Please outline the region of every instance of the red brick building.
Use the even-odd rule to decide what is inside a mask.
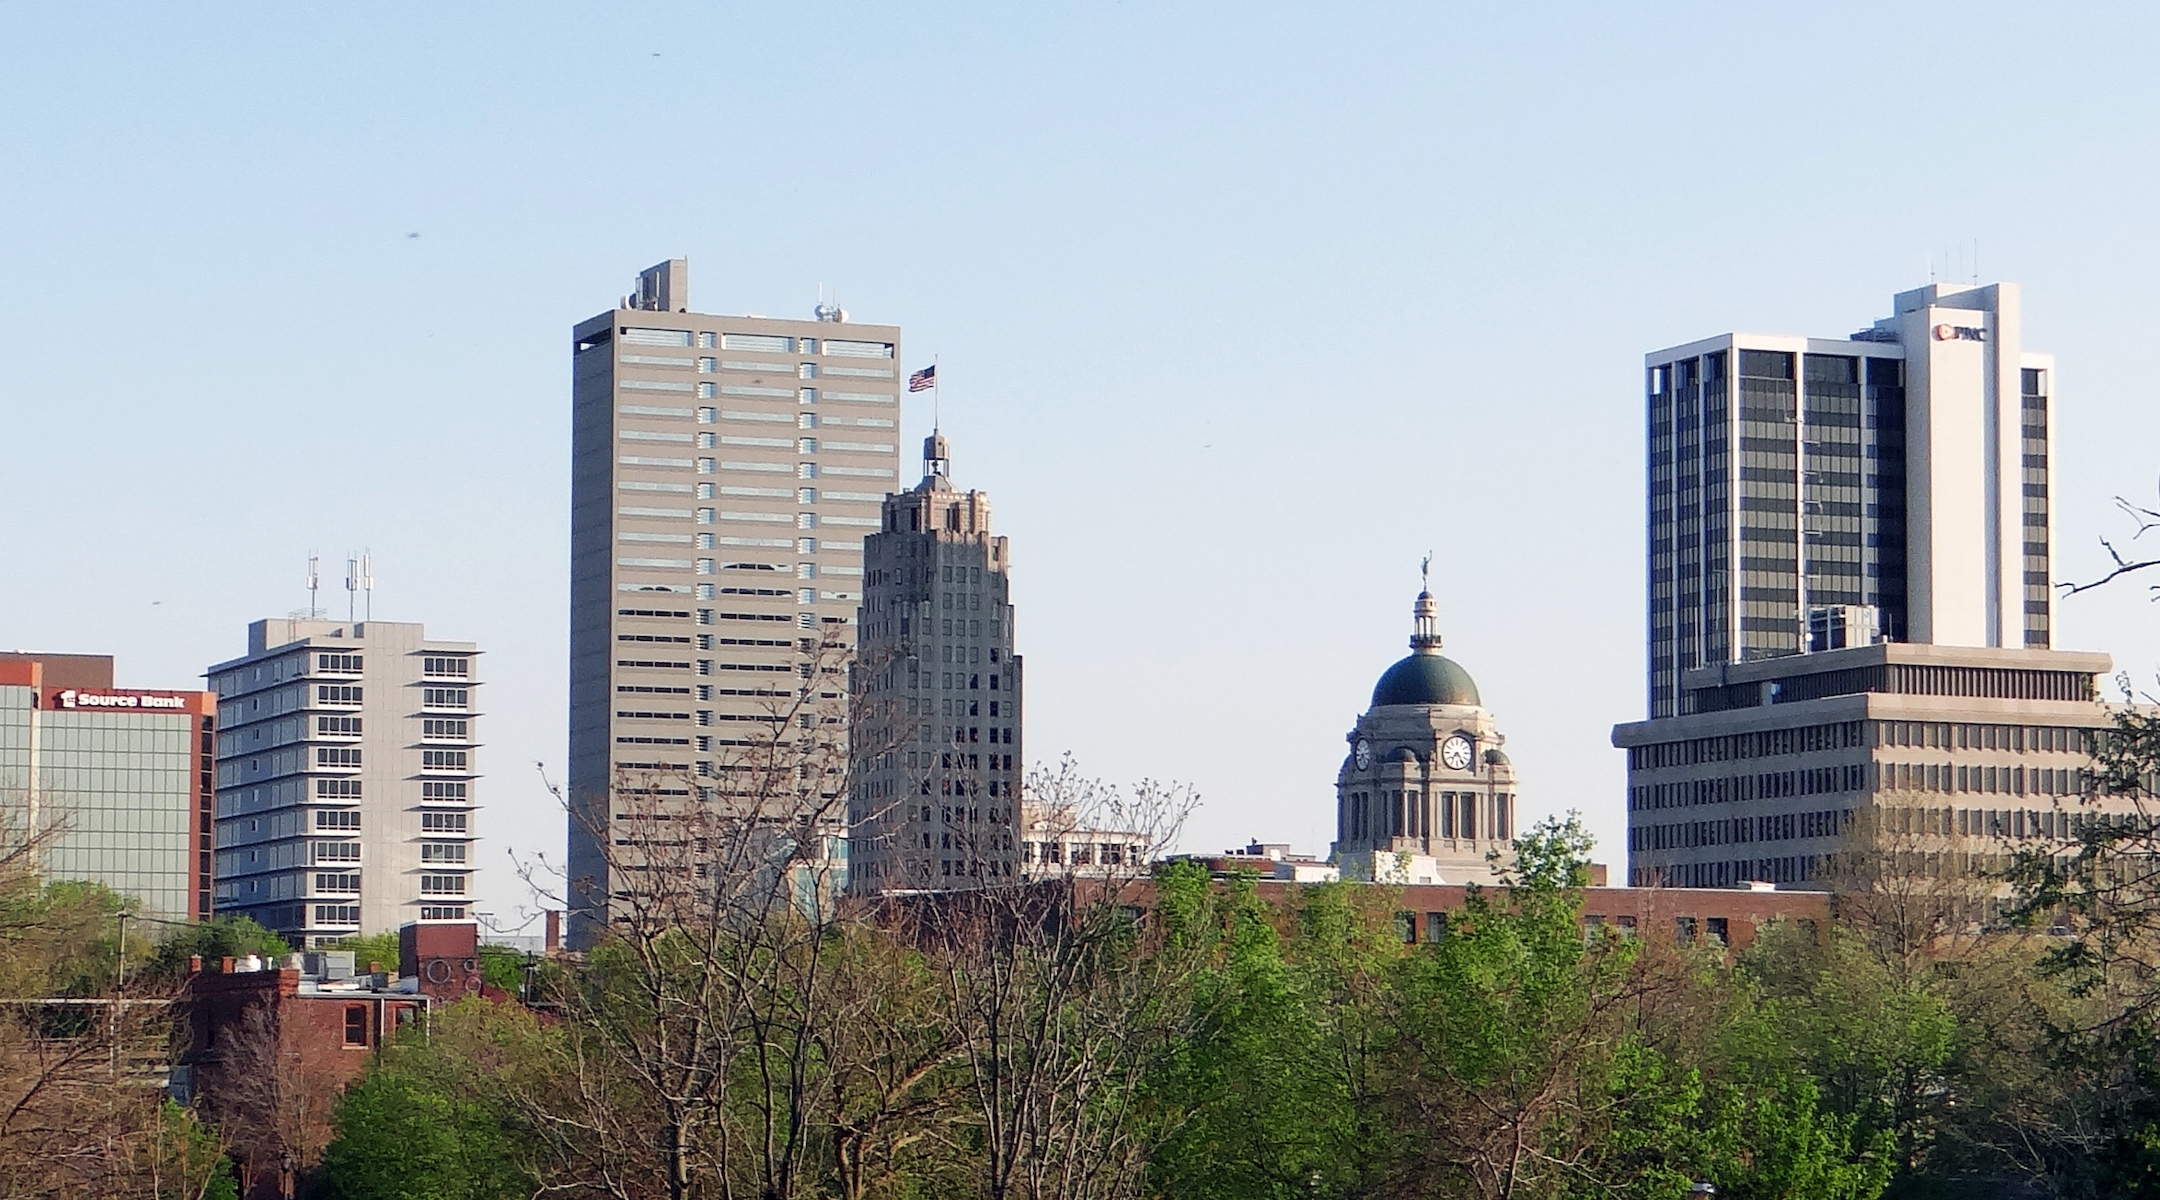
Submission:
[[[331,1137],[330,1114],[337,1096],[401,1028],[426,1021],[433,1006],[470,995],[508,996],[482,987],[476,924],[410,924],[400,930],[401,954],[393,972],[380,963],[354,963],[351,952],[321,951],[286,956],[274,962],[229,959],[190,973],[177,1004],[176,1017],[183,1034],[173,1088],[180,1098],[194,1100],[235,1139],[231,1154],[240,1172],[243,1195],[255,1200],[296,1195],[301,1177],[318,1162]]]

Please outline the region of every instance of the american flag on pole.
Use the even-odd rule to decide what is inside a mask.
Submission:
[[[936,385],[936,365],[914,372],[908,379],[908,389],[910,393],[933,389]]]

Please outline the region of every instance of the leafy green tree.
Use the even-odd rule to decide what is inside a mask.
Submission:
[[[267,959],[290,953],[290,948],[281,936],[246,916],[219,916],[207,921],[169,928],[152,952],[148,966],[151,972],[165,978],[176,978],[184,974],[191,956],[200,956],[206,964],[214,964],[226,956],[239,957],[255,953]]]
[[[404,1196],[432,1200],[507,1200],[532,1194],[542,1174],[533,1140],[523,1134],[533,1113],[525,1099],[550,1091],[548,1033],[528,1011],[475,998],[452,1003],[435,1014],[431,1030],[406,1030],[364,1077],[343,1092],[333,1114],[336,1135],[323,1156],[321,1191],[332,1200],[390,1200]]]
[[[1225,936],[1218,959],[1201,972],[1195,984],[1195,1007],[1205,1015],[1194,1034],[1158,1074],[1151,1087],[1155,1103],[1172,1111],[1172,1132],[1152,1156],[1149,1181],[1158,1194],[1195,1200],[1342,1196],[1358,1180],[1362,1143],[1341,1056],[1330,1040],[1312,978],[1289,964],[1271,910],[1257,899],[1250,877],[1230,883],[1219,900]]]

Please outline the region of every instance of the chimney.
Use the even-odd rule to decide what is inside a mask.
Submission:
[[[550,955],[560,950],[561,933],[561,919],[562,913],[558,910],[546,910],[545,915],[545,935],[544,948]]]

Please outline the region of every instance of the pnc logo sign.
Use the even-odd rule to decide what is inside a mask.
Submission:
[[[64,689],[54,694],[52,700],[54,707],[64,710],[95,709],[142,709],[176,711],[183,710],[187,704],[183,697],[109,693]]]
[[[1945,323],[1933,326],[1933,337],[1939,341],[1962,340],[1985,342],[1989,340],[1987,331],[1984,327],[1958,326]]]

